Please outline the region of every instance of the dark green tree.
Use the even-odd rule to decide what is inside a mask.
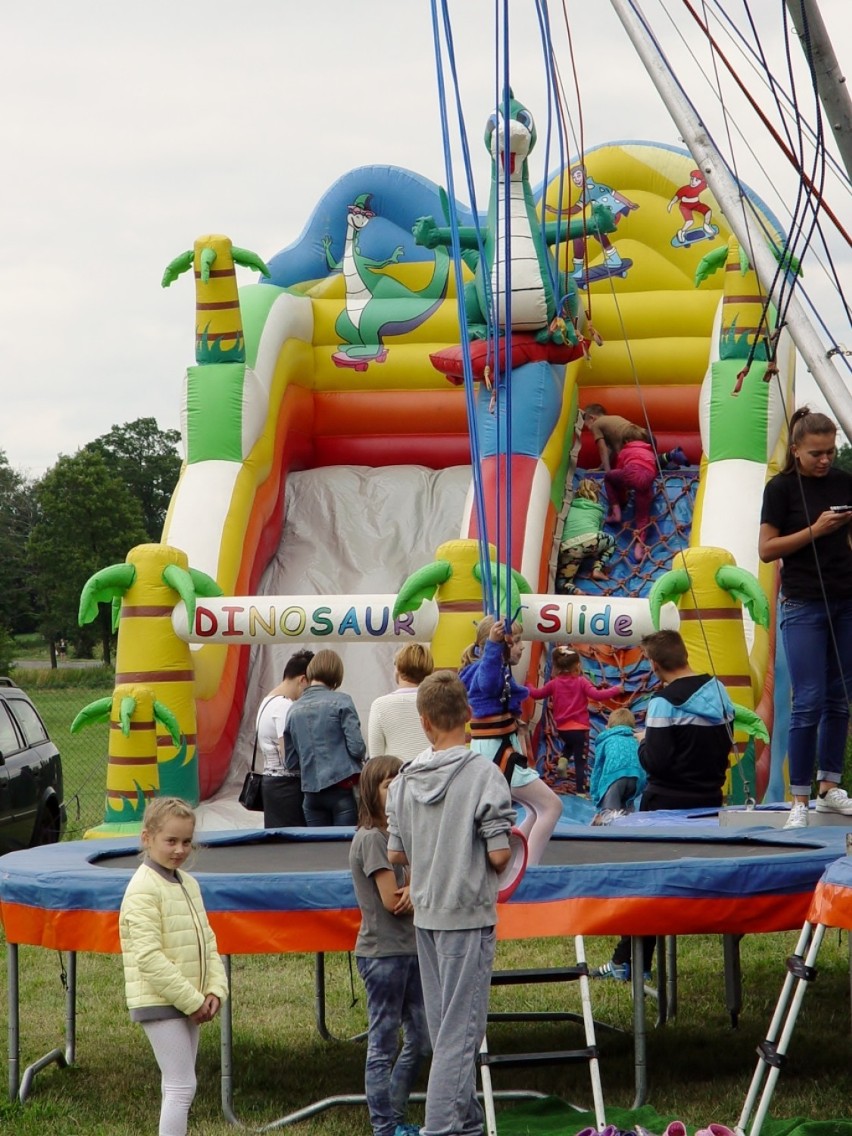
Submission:
[[[100,453],[111,472],[122,480],[139,502],[148,541],[156,543],[160,541],[168,506],[180,472],[181,459],[176,447],[180,441],[180,433],[176,430],[160,430],[154,417],[144,417],[120,426],[113,426],[109,432],[87,444],[86,450]]]
[[[852,474],[852,445],[845,443],[838,447],[835,459],[835,465],[840,468]]]
[[[106,564],[122,561],[131,547],[147,541],[140,504],[122,479],[110,470],[103,455],[86,447],[72,457],[61,455],[55,466],[36,483],[34,491],[38,514],[28,542],[29,562],[42,613],[39,627],[50,643],[62,636],[72,642],[80,655],[90,656],[99,633],[105,663],[110,664],[112,638],[109,607],[103,604],[98,623],[82,629],[76,624],[81,591],[88,578]]]
[[[0,624],[15,633],[31,631],[35,628],[35,615],[31,583],[26,554],[27,543],[34,516],[34,504],[32,486],[25,476],[11,467],[4,452],[0,449]]]

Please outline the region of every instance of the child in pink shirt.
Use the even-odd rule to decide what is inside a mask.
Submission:
[[[604,477],[610,509],[607,520],[617,524],[622,522],[622,511],[626,503],[628,491],[633,489],[635,514],[634,520],[635,538],[632,553],[635,561],[641,563],[647,553],[646,536],[655,489],[655,480],[659,470],[657,458],[653,448],[648,442],[637,439],[626,442],[619,451],[614,468],[607,470]],[[646,437],[645,431],[639,431]]]
[[[621,684],[598,688],[582,674],[581,659],[577,652],[567,647],[559,647],[554,650],[552,658],[552,677],[543,687],[529,689],[529,697],[538,700],[549,698],[554,721],[562,747],[562,755],[566,760],[573,759],[575,774],[575,790],[577,794],[586,793],[586,752],[590,731],[589,700],[601,702],[624,692]]]

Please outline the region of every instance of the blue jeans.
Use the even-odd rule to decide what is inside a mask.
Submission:
[[[633,811],[632,798],[636,795],[637,781],[636,777],[622,777],[614,781],[607,789],[598,807],[599,811],[610,810],[622,810]]]
[[[365,1091],[374,1136],[393,1136],[397,1125],[403,1123],[408,1100],[424,1057],[429,1051],[428,1032],[417,955],[376,958],[356,956],[356,965],[365,984],[369,1025],[365,1077]],[[403,1030],[403,1045],[399,1050],[399,1029]]]
[[[342,788],[332,786],[317,792],[304,792],[303,810],[306,826],[311,827],[338,826],[355,826],[357,822],[357,806],[352,788]]]
[[[809,796],[816,762],[818,780],[838,784],[841,780],[849,717],[849,699],[852,695],[852,600],[821,601],[783,598],[780,624],[792,687],[792,705],[788,744],[790,790],[794,795]]]

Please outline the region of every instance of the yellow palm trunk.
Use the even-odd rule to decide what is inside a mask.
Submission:
[[[127,561],[136,568],[136,579],[123,596],[116,654],[116,684],[141,684],[151,689],[155,698],[169,707],[175,716],[186,743],[185,759],[176,763],[177,750],[167,731],[158,731],[157,744],[160,790],[163,794],[180,796],[195,805],[199,799],[199,789],[196,744],[197,729],[194,690],[194,672],[189,646],[175,635],[171,619],[173,610],[180,597],[163,579],[163,571],[169,564],[188,569],[187,556],[169,545],[139,545],[127,555]]]
[[[199,364],[222,362],[245,362],[243,329],[231,240],[223,235],[211,234],[198,238],[194,243],[193,265],[196,293],[196,359]]]

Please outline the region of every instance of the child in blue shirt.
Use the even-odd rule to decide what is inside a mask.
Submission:
[[[554,829],[563,814],[560,800],[529,764],[523,743],[518,735],[518,723],[523,703],[529,695],[528,688],[515,682],[511,668],[519,662],[523,648],[520,624],[515,624],[507,630],[506,622],[488,615],[478,624],[475,642],[463,654],[459,676],[466,690],[471,713],[470,728],[472,750],[492,760],[506,777],[512,797],[524,806],[525,818],[519,827],[528,843],[528,866],[539,863]]]
[[[607,810],[622,812],[631,812],[646,783],[646,774],[639,760],[639,745],[634,732],[636,719],[628,708],[618,708],[610,714],[607,728],[597,735],[594,745],[594,760],[590,785],[590,795],[599,814]]]

